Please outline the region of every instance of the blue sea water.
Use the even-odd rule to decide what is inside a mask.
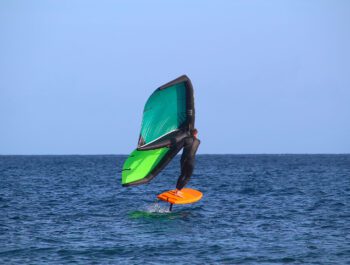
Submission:
[[[156,203],[156,194],[174,187],[179,171],[179,156],[150,184],[123,189],[120,184],[120,171],[126,156],[0,156],[0,264],[350,264],[350,155],[198,155],[194,176],[188,186],[202,191],[205,195],[199,203],[175,207],[170,214],[166,203]]]

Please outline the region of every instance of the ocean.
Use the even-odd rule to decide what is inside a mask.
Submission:
[[[179,157],[175,158],[150,184],[126,188],[121,186],[121,169],[126,156],[103,155],[75,156],[0,156],[0,264],[350,264],[350,155],[197,155],[195,172],[188,186],[204,192],[203,200],[191,205],[175,205],[172,212],[168,212],[167,204],[156,201],[156,194],[174,188],[179,172]]]

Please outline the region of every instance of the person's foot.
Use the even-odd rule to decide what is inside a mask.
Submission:
[[[180,190],[176,189],[175,191],[175,195],[179,197],[184,198],[184,196],[182,192]]]

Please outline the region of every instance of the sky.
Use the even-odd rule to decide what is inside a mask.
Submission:
[[[143,107],[147,99],[156,88],[185,73],[191,79],[195,90],[196,124],[201,142],[198,154],[340,153],[350,153],[350,0],[297,0],[283,1],[186,0],[168,1],[161,0],[89,1],[84,0],[70,1],[13,1],[0,1],[0,154],[128,154],[136,147],[141,125]]]

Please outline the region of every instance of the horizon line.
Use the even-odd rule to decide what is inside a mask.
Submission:
[[[350,153],[310,153],[304,152],[306,153],[208,153],[196,154],[196,156],[209,155],[350,155]],[[131,154],[81,154],[75,153],[77,154],[72,153],[74,154],[0,154],[0,156],[127,156]],[[176,155],[180,155],[182,154],[178,154]]]

